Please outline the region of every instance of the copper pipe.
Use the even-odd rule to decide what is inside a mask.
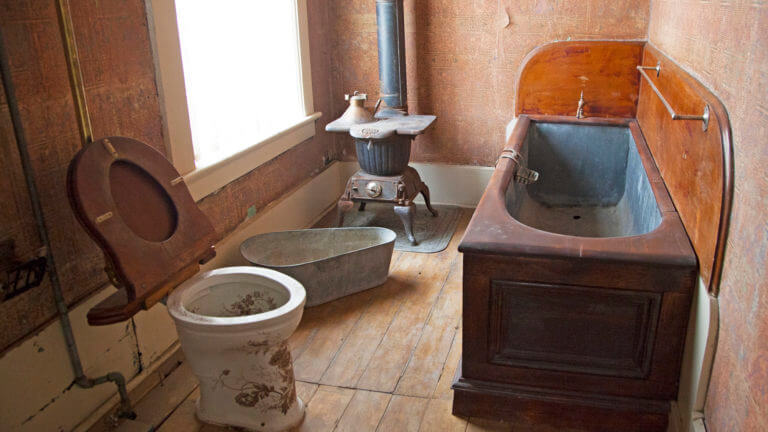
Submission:
[[[66,57],[71,88],[75,106],[76,115],[81,136],[82,146],[85,146],[93,141],[93,132],[86,97],[74,31],[69,3],[69,0],[56,0],[60,27]]]

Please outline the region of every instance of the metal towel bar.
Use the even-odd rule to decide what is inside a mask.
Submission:
[[[699,120],[703,122],[701,130],[706,131],[708,127],[709,117],[710,117],[708,104],[705,104],[703,115],[687,115],[677,114],[670,104],[664,97],[645,71],[646,70],[655,70],[657,77],[659,76],[661,67],[659,62],[655,67],[651,66],[636,66],[637,69],[646,80],[652,89],[664,105],[671,116],[672,120]]]

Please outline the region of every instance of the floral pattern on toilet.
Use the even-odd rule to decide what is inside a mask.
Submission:
[[[285,415],[297,399],[290,351],[286,342],[271,346],[268,342],[257,342],[249,341],[247,345],[241,349],[250,354],[261,356],[271,355],[268,363],[278,371],[279,376],[277,380],[265,380],[264,375],[260,373],[258,382],[244,376],[232,377],[230,369],[225,369],[220,373],[216,384],[238,392],[234,397],[234,402],[241,406],[259,408],[262,412],[279,409]],[[265,405],[260,403],[268,399],[273,402],[269,405]],[[278,388],[274,385],[274,381],[280,381]]]
[[[245,295],[244,297],[239,297],[239,300],[233,303],[228,307],[225,306],[225,311],[233,316],[240,316],[253,315],[276,309],[278,306],[276,301],[271,296],[265,296],[262,292],[254,291],[253,293]]]

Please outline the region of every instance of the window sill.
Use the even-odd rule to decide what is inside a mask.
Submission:
[[[281,131],[250,147],[212,165],[192,171],[182,176],[194,200],[198,201],[225,186],[250,171],[267,162],[300,143],[314,136],[315,132],[315,121],[323,114],[318,112],[308,116],[296,124]]]

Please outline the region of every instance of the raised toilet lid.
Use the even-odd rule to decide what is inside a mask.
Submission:
[[[129,318],[144,306],[144,300],[160,290],[167,290],[170,284],[177,284],[196,272],[199,263],[213,257],[216,234],[210,222],[197,206],[179,173],[163,155],[148,145],[133,139],[122,137],[109,137],[91,143],[81,150],[70,163],[67,182],[70,203],[77,218],[103,251],[107,260],[107,271],[112,281],[120,285],[121,291],[95,307],[88,314],[89,323],[95,325],[117,322]]]

